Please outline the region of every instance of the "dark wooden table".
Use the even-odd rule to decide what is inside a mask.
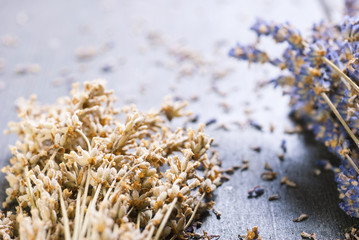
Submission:
[[[213,118],[218,121],[206,129],[212,135],[225,167],[241,164],[242,159],[249,159],[249,170],[235,172],[229,181],[218,189],[215,196],[215,208],[223,213],[220,220],[212,213],[205,217],[203,227],[208,233],[221,235],[221,239],[236,239],[238,234],[244,234],[246,229],[257,225],[264,239],[299,239],[302,231],[315,232],[320,239],[339,239],[344,229],[359,222],[347,216],[338,208],[339,199],[332,173],[324,171],[318,177],[313,174],[317,159],[328,159],[335,163],[339,160],[329,154],[323,146],[315,142],[311,134],[285,134],[284,130],[295,125],[289,118],[288,98],[283,96],[280,90],[269,87],[257,89],[257,83],[269,79],[279,74],[269,66],[259,66],[240,63],[227,57],[229,47],[239,41],[246,43],[253,41],[255,37],[248,29],[256,16],[279,21],[289,20],[305,32],[310,28],[312,22],[325,18],[324,1],[302,0],[282,0],[278,1],[260,0],[245,1],[225,0],[189,1],[162,0],[152,1],[109,0],[103,1],[51,1],[1,0],[0,5],[0,63],[4,63],[0,79],[0,110],[1,114],[0,129],[6,129],[7,121],[16,120],[15,101],[22,96],[27,98],[34,92],[42,103],[52,103],[60,96],[67,95],[72,82],[103,78],[107,79],[109,88],[113,88],[119,98],[118,105],[136,103],[141,110],[159,106],[167,94],[189,100],[198,95],[198,101],[191,101],[189,107],[203,123]],[[15,142],[15,136],[1,136],[0,141],[0,165],[5,166],[11,156],[7,146]],[[260,179],[266,161],[278,174],[278,178],[270,183]],[[265,188],[264,195],[256,199],[247,199],[247,190],[259,184]],[[299,188],[291,189],[280,185],[280,178],[287,176],[298,184]],[[329,5],[330,13],[340,20],[341,9],[338,0]],[[277,156],[281,151],[280,145],[283,138],[288,143],[284,161],[280,161]],[[263,126],[263,131],[258,131],[245,124],[250,118]],[[291,221],[302,213],[310,215],[306,221],[297,223]],[[263,41],[262,46],[270,49],[275,54],[277,49],[271,41]],[[271,202],[267,201],[268,195],[280,193],[281,200]],[[3,200],[6,183],[2,174],[0,199]],[[81,48],[90,56],[88,60],[79,60]],[[260,154],[250,149],[256,146],[262,147]],[[276,127],[273,133],[268,130],[271,123]],[[23,68],[27,68],[27,73],[19,74]],[[228,127],[227,131],[223,129],[223,124]]]

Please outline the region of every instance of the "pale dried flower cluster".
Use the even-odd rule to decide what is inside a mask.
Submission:
[[[14,146],[10,147],[13,156],[10,160],[10,165],[3,169],[10,186],[6,191],[7,198],[2,207],[8,208],[11,202],[16,203],[16,214],[0,212],[0,239],[136,239],[167,239],[186,238],[185,229],[198,217],[201,212],[210,209],[214,203],[210,198],[212,193],[221,181],[222,171],[216,152],[209,150],[213,139],[205,135],[203,125],[197,130],[179,128],[171,130],[168,119],[188,114],[182,109],[186,104],[172,102],[167,100],[159,111],[140,112],[133,106],[125,107],[120,110],[114,108],[115,98],[112,91],[105,91],[103,80],[84,83],[84,90],[79,90],[79,84],[75,84],[70,97],[59,98],[55,105],[42,106],[37,103],[34,97],[27,101],[21,101],[18,108],[20,122],[9,124],[9,133],[15,133],[20,137]],[[211,151],[211,156],[206,155]]]

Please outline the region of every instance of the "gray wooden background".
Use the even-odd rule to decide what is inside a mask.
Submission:
[[[119,98],[118,104],[136,103],[140,109],[144,110],[160,106],[163,98],[168,94],[188,100],[198,97],[198,101],[190,101],[189,109],[193,110],[202,123],[216,117],[217,122],[206,129],[213,136],[225,168],[242,163],[243,158],[249,160],[249,170],[235,172],[231,178],[216,191],[215,208],[223,213],[219,221],[213,213],[204,218],[203,229],[209,233],[221,235],[221,239],[236,239],[238,234],[244,234],[247,228],[258,226],[263,239],[299,239],[302,231],[315,232],[319,239],[337,239],[345,229],[359,222],[347,216],[338,207],[339,199],[332,173],[323,171],[318,177],[313,174],[317,159],[328,159],[334,162],[339,161],[329,154],[323,146],[315,142],[310,134],[285,134],[285,129],[295,127],[289,116],[288,97],[282,96],[281,90],[270,87],[257,89],[258,83],[275,76],[278,72],[268,66],[258,66],[236,61],[227,57],[227,50],[238,41],[249,43],[256,38],[248,29],[256,16],[279,21],[288,20],[299,27],[304,33],[310,29],[312,23],[325,18],[329,14],[335,19],[340,19],[343,1],[285,0],[272,1],[268,0],[209,0],[203,1],[147,0],[58,1],[0,0],[0,130],[6,129],[7,121],[16,120],[15,101],[22,96],[27,98],[34,93],[42,103],[53,103],[56,98],[68,94],[72,82],[81,82],[97,78],[107,78],[109,88],[113,88]],[[2,135],[0,139],[0,166],[6,165],[10,156],[8,145],[15,142],[15,136]],[[278,174],[278,178],[270,183],[260,179],[265,162],[269,163]],[[264,195],[256,199],[247,199],[247,190],[259,184],[265,188]],[[291,189],[280,185],[280,178],[287,176],[298,184],[299,188]],[[284,138],[288,143],[284,161],[280,161],[277,156],[281,151],[280,145]],[[270,49],[274,55],[279,51],[272,41],[262,41],[262,46]],[[263,126],[261,132],[245,124],[250,118]],[[0,200],[4,199],[5,180],[2,173],[0,179]],[[302,213],[310,215],[306,221],[297,223],[291,221]],[[281,195],[280,201],[267,201],[268,196],[277,193]],[[261,146],[261,153],[254,152],[251,147]],[[270,123],[276,127],[273,133],[269,132]],[[89,55],[87,60],[78,59],[85,54]]]

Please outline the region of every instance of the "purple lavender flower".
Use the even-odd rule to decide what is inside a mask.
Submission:
[[[276,86],[284,87],[290,96],[293,110],[304,120],[308,123],[309,128],[313,130],[316,139],[323,142],[327,146],[329,151],[335,153],[341,160],[340,168],[332,168],[336,175],[335,180],[338,184],[338,189],[342,202],[339,207],[353,217],[359,217],[359,188],[358,184],[359,174],[359,140],[355,135],[359,130],[359,86],[359,24],[359,19],[353,17],[359,12],[359,1],[345,1],[347,15],[341,24],[333,24],[322,21],[313,25],[311,37],[303,39],[299,31],[289,23],[283,23],[267,22],[259,18],[251,28],[257,35],[259,42],[261,37],[271,37],[278,43],[288,44],[279,59],[271,59],[269,55],[254,45],[244,46],[239,44],[230,50],[229,56],[252,63],[268,63],[286,71],[287,75],[280,75],[270,81]],[[251,197],[255,192],[253,188],[249,193]],[[285,149],[285,142],[282,142],[281,148]]]

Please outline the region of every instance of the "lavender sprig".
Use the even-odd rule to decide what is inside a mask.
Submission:
[[[359,170],[358,166],[359,160],[359,141],[356,135],[359,130],[359,101],[358,97],[359,89],[358,67],[359,61],[359,20],[354,17],[358,12],[358,1],[346,1],[346,16],[341,24],[335,24],[323,22],[313,25],[312,32],[308,38],[303,38],[299,30],[288,23],[282,23],[268,22],[258,19],[251,28],[258,36],[257,44],[262,36],[272,37],[276,43],[283,43],[287,44],[280,59],[272,60],[266,52],[258,49],[257,45],[243,46],[239,44],[230,50],[229,55],[235,58],[253,63],[268,63],[285,71],[288,75],[281,75],[271,81],[275,86],[279,85],[286,89],[291,98],[292,107],[298,116],[305,120],[313,131],[317,140],[321,141],[342,160],[339,168],[335,169],[335,177],[342,202],[340,206],[349,216],[359,217],[359,193],[358,178]]]

